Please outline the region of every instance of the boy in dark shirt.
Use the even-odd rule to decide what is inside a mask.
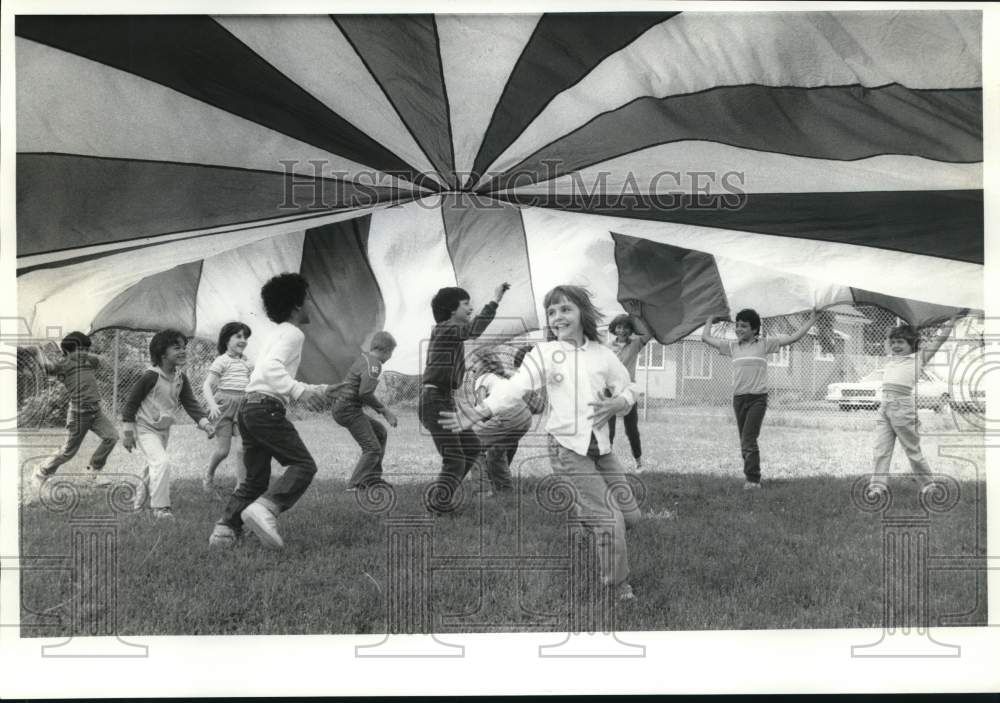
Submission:
[[[390,359],[396,346],[396,341],[389,332],[379,331],[373,336],[370,346],[370,352],[361,356],[352,366],[347,375],[346,384],[339,392],[333,408],[333,417],[338,424],[346,428],[361,448],[362,453],[348,482],[348,491],[368,488],[374,485],[385,483],[382,477],[382,462],[387,441],[387,432],[383,424],[363,413],[363,406],[367,405],[384,417],[393,428],[397,426],[397,417],[374,396],[383,363]]]
[[[88,431],[94,432],[101,440],[90,460],[87,470],[97,483],[102,483],[98,477],[119,438],[118,432],[110,418],[103,412],[95,372],[102,362],[101,357],[89,352],[92,342],[86,334],[76,331],[68,334],[61,342],[62,358],[55,362],[48,360],[39,348],[32,349],[39,364],[48,374],[57,376],[69,392],[69,403],[67,413],[67,438],[59,452],[49,458],[37,468],[32,478],[37,490],[46,480],[57,471],[58,467],[71,460],[77,453]]]
[[[428,509],[433,513],[447,512],[454,509],[453,496],[481,453],[481,446],[474,432],[468,430],[454,433],[440,426],[441,411],[453,412],[455,408],[453,394],[462,384],[465,371],[464,341],[479,337],[494,318],[499,303],[510,286],[505,281],[496,288],[494,297],[474,319],[469,292],[457,287],[447,287],[439,290],[430,303],[436,324],[432,330],[427,352],[427,361],[422,380],[419,414],[421,423],[432,436],[436,449],[442,457],[442,469],[437,481],[439,489],[430,492]]]

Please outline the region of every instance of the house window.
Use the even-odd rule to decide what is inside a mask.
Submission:
[[[645,363],[645,369],[661,370],[665,368],[664,363],[664,349],[663,345],[652,339],[646,346]]]
[[[774,353],[769,356],[768,365],[776,367],[789,367],[791,355],[791,347],[786,345],[781,347]]]
[[[834,361],[834,353],[827,353],[823,351],[822,346],[818,341],[814,340],[814,359],[818,361]]]
[[[712,357],[709,352],[708,348],[703,345],[684,345],[683,376],[688,379],[708,379],[712,378]]]

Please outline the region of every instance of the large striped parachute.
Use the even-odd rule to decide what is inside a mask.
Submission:
[[[260,308],[259,286],[278,271],[302,271],[321,313],[308,328],[301,375],[309,381],[338,378],[375,330],[389,329],[401,343],[388,369],[418,373],[421,345],[433,324],[428,301],[441,285],[462,285],[479,306],[504,279],[513,285],[488,333],[499,338],[538,329],[544,292],[560,282],[587,285],[606,314],[641,309],[663,343],[685,336],[710,315],[749,305],[769,316],[851,301],[878,304],[919,325],[959,308],[982,308],[983,253],[981,12],[928,12],[637,13],[623,14],[301,16],[20,16],[16,18],[18,295],[20,312],[34,329],[173,328],[212,338],[229,319],[247,321],[259,341],[270,325]]]

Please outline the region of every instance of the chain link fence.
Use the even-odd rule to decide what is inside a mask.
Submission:
[[[869,411],[877,407],[879,381],[871,374],[885,363],[887,332],[900,321],[890,312],[871,306],[842,306],[821,312],[816,324],[801,341],[783,348],[769,359],[769,414],[786,410],[808,424],[809,419],[840,416],[846,411]],[[728,412],[717,412],[732,403],[732,361],[700,341],[701,329],[682,341],[666,346],[652,340],[644,349],[637,364],[636,381],[641,393],[640,410],[645,416],[663,411],[699,413],[698,407],[729,422]],[[918,384],[919,406],[937,411],[984,412],[984,393],[964,380],[978,375],[967,368],[956,379],[953,360],[983,349],[981,317],[960,320],[949,344],[945,345]],[[148,344],[153,333],[127,330],[103,330],[92,334],[92,351],[106,359],[96,374],[105,409],[117,417],[135,381],[149,367]],[[45,375],[29,352],[18,350],[18,427],[55,427],[64,425],[68,396],[59,380]],[[469,355],[465,397],[472,398],[471,383],[483,369],[513,371],[515,356],[526,344],[515,342],[493,345],[485,355],[481,349]],[[385,371],[375,394],[387,405],[416,409],[421,377]],[[214,340],[193,337],[188,344],[188,362],[185,370],[199,399],[206,372],[217,353]],[[764,334],[789,334],[805,321],[805,314],[764,319]],[[291,409],[292,419],[329,412],[329,400],[325,406],[296,406]],[[716,324],[712,334],[735,339],[732,322]],[[44,352],[54,360],[60,352],[51,347]],[[935,330],[923,330],[925,338]]]

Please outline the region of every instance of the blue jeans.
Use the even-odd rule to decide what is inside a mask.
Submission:
[[[358,487],[373,481],[381,480],[382,473],[382,460],[384,456],[387,442],[387,430],[381,423],[360,411],[350,411],[343,413],[334,413],[334,420],[349,431],[352,437],[360,446],[362,453],[348,482],[348,487]]]
[[[220,522],[238,531],[242,527],[241,512],[259,497],[278,513],[289,510],[308,488],[317,470],[316,464],[294,426],[287,418],[285,405],[280,400],[250,394],[238,414],[239,431],[243,441],[246,476],[239,484],[230,498]],[[269,490],[272,458],[288,468]]]

